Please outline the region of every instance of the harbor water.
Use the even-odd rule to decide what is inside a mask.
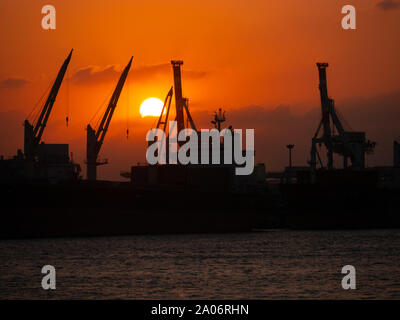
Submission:
[[[225,234],[159,235],[93,238],[74,238],[7,240],[0,241],[0,299],[7,299],[356,299],[400,299],[400,230],[315,231],[264,230],[260,232]],[[41,283],[44,276],[41,272],[43,265],[53,265],[56,271],[56,290],[43,290]],[[342,268],[347,264],[356,268],[356,290],[346,290],[342,289]]]

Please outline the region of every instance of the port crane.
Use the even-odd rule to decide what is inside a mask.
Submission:
[[[38,155],[38,147],[41,141],[42,136],[47,123],[61,85],[70,61],[72,55],[73,49],[72,49],[62,65],[54,82],[47,99],[35,124],[31,124],[27,118],[24,122],[24,155],[27,160],[34,160]]]
[[[173,87],[171,87],[166,96],[160,116],[157,123],[156,128],[159,129],[161,125],[163,125],[163,129],[164,133],[166,131],[167,123],[169,115],[170,107],[172,99],[173,93]],[[165,117],[163,117],[164,113],[165,113]],[[166,110],[166,114],[165,111],[165,109]]]
[[[176,112],[176,117],[178,133],[185,129],[184,116],[184,112],[186,112],[187,119],[191,126],[193,130],[197,131],[196,127],[189,111],[189,107],[188,98],[184,98],[182,94],[181,68],[183,61],[179,60],[172,60],[171,62],[173,69],[175,98]]]
[[[319,75],[319,85],[321,104],[322,117],[316,132],[312,139],[311,158],[310,163],[312,171],[315,173],[318,158],[321,167],[325,167],[317,150],[317,145],[323,144],[327,150],[327,169],[333,169],[333,153],[343,156],[343,164],[344,168],[348,167],[348,159],[351,159],[351,167],[356,168],[365,168],[365,153],[372,153],[376,143],[366,139],[364,132],[345,131],[336,111],[333,99],[329,98],[327,88],[326,68],[328,67],[328,63],[317,63]],[[318,136],[321,130],[322,128],[322,134]]]
[[[86,161],[87,169],[87,180],[97,180],[97,166],[109,163],[107,160],[101,161],[98,160],[98,156],[106,134],[108,129],[114,112],[126,79],[131,66],[132,61],[133,57],[132,56],[129,62],[123,71],[121,75],[104,114],[98,127],[97,130],[93,129],[89,123],[87,126],[87,157]]]
[[[189,99],[184,97],[182,93],[181,66],[184,62],[180,60],[171,60],[171,64],[173,69],[174,86],[172,86],[168,92],[164,101],[163,107],[157,122],[156,128],[158,129],[162,126],[162,130],[166,133],[168,142],[169,138],[169,132],[167,132],[167,128],[168,120],[170,112],[173,95],[175,95],[175,99],[176,115],[175,120],[177,124],[177,131],[178,133],[190,126],[193,130],[197,132],[197,129],[189,110]],[[166,155],[168,159],[169,153],[169,145],[167,141],[166,146]],[[178,146],[181,146],[184,142],[178,140]],[[149,142],[149,146],[150,145],[155,142]],[[186,115],[186,126],[185,123],[185,113]]]
[[[188,99],[183,97],[182,93],[181,74],[180,66],[183,64],[183,61],[172,60],[171,62],[173,69],[174,82],[174,86],[170,88],[165,98],[162,110],[157,123],[156,128],[159,129],[163,124],[163,131],[166,132],[167,125],[169,116],[172,99],[175,90],[175,96],[176,116],[175,120],[177,123],[177,128],[178,132],[188,127],[185,123],[184,117],[186,112],[186,118],[188,123],[193,130],[197,131],[197,129],[189,111],[189,104]]]

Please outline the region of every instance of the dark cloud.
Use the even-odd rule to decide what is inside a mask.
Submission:
[[[130,77],[138,81],[148,81],[161,76],[162,77],[166,76],[169,73],[171,73],[171,68],[169,64],[165,63],[166,64],[161,64],[146,66],[141,66],[137,67],[133,66],[133,69],[131,74]]]
[[[384,10],[391,10],[400,8],[400,1],[396,0],[383,0],[379,2],[378,2],[376,6],[381,9]]]
[[[226,107],[226,119],[225,126],[233,125],[236,129],[255,129],[256,162],[266,162],[268,170],[282,170],[288,163],[288,152],[286,148],[286,144],[296,144],[293,153],[293,160],[296,165],[306,165],[310,157],[311,139],[315,132],[319,123],[321,115],[320,106],[315,106],[305,113],[294,112],[296,106],[281,105],[276,107],[268,106],[249,106],[231,110]],[[368,98],[354,98],[336,101],[336,108],[345,130],[352,131],[365,131],[367,138],[378,143],[374,154],[367,157],[367,164],[370,166],[391,164],[393,155],[392,148],[393,141],[400,136],[400,129],[398,123],[400,115],[400,91],[394,93]],[[209,127],[213,115],[207,112],[194,112],[193,117],[198,127]]]
[[[133,69],[131,77],[136,80],[141,81],[146,81],[154,79],[156,77],[161,77],[172,76],[172,66],[168,62],[163,64],[154,65],[148,66],[141,66]],[[208,73],[204,71],[186,70],[182,69],[182,77],[189,79],[199,79],[204,78]]]
[[[116,70],[116,66],[109,66],[102,69],[98,67],[92,66],[88,66],[77,71],[73,74],[71,78],[73,83],[80,85],[89,85],[102,83],[106,82],[113,81],[117,78],[120,72]]]
[[[183,73],[183,77],[190,79],[200,79],[205,77],[209,74],[208,73],[204,71],[200,71],[188,70],[189,71],[184,70]]]
[[[0,82],[0,88],[9,89],[15,89],[23,87],[29,83],[30,81],[27,80],[22,78],[14,77],[9,77],[11,78],[7,78],[1,81]]]
[[[81,69],[73,74],[72,78],[73,83],[80,85],[89,85],[112,81],[115,81],[119,76],[121,72],[121,68],[114,65],[103,68],[93,66],[89,66]],[[153,80],[160,77],[172,77],[172,68],[169,63],[160,64],[147,66],[142,66],[136,67],[132,65],[129,76],[132,80],[145,82]],[[200,79],[206,76],[208,74],[203,71],[182,70],[183,77],[189,79]]]

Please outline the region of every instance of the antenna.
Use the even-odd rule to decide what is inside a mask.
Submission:
[[[220,109],[219,107],[218,113],[216,112],[215,111],[214,120],[210,122],[213,123],[218,130],[219,131],[221,131],[221,124],[226,121],[225,115],[225,111],[222,111],[221,107]]]

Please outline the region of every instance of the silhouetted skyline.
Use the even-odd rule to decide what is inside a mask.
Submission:
[[[102,178],[120,179],[119,172],[134,163],[145,161],[145,134],[157,118],[141,118],[139,112],[140,103],[148,97],[164,98],[173,82],[169,60],[180,59],[185,61],[182,77],[184,95],[189,98],[191,111],[200,127],[209,127],[213,111],[221,107],[227,111],[227,123],[239,128],[256,128],[256,161],[265,162],[268,170],[281,170],[287,163],[286,144],[294,142],[293,165],[304,165],[309,155],[311,136],[319,118],[318,79],[314,62],[322,60],[330,62],[328,77],[329,94],[335,99],[337,107],[354,130],[366,131],[370,137],[378,142],[375,155],[367,159],[367,165],[390,164],[392,157],[392,141],[400,135],[395,119],[399,116],[398,105],[400,90],[398,78],[400,45],[395,41],[400,25],[400,11],[386,6],[379,1],[352,1],[357,10],[357,30],[343,30],[340,26],[342,1],[321,6],[320,1],[282,3],[278,1],[267,2],[227,1],[194,3],[185,1],[146,3],[139,4],[123,0],[115,1],[77,2],[52,1],[57,10],[57,30],[43,31],[40,25],[41,3],[25,1],[17,3],[5,0],[0,3],[0,11],[3,46],[0,55],[0,98],[1,128],[0,154],[11,156],[23,145],[22,123],[53,79],[66,52],[73,47],[75,52],[43,138],[45,142],[69,143],[75,161],[82,164],[85,157],[85,127],[114,86],[127,59],[133,54],[134,62],[101,153],[109,155],[110,165],[101,169],[98,175]],[[69,127],[64,126],[66,113],[70,119]],[[126,139],[126,126],[130,128],[130,138]]]

